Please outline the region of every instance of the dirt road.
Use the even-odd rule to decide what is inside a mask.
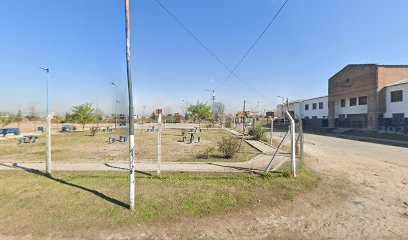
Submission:
[[[408,149],[342,139],[321,136],[307,135],[305,149],[313,158],[309,164],[321,174],[322,178],[321,186],[315,191],[308,193],[277,209],[261,209],[256,207],[254,211],[234,213],[222,218],[211,217],[194,221],[188,221],[160,228],[152,226],[141,231],[127,232],[131,235],[137,234],[140,238],[179,238],[183,236],[187,239],[195,238],[210,239],[357,239],[408,239]],[[117,235],[108,234],[105,236],[128,236],[125,230]]]

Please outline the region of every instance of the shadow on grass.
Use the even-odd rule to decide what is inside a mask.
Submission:
[[[107,201],[122,207],[125,208],[129,208],[129,205],[119,200],[115,199],[95,190],[91,189],[72,183],[54,177],[44,173],[38,170],[30,168],[28,168],[14,164],[11,166],[1,163],[0,164],[0,165],[11,168],[16,169],[20,169],[30,173],[33,174],[44,177],[62,184],[76,188],[80,189],[93,194]]]
[[[213,163],[207,163],[210,165],[217,166],[221,167],[234,169],[239,171],[242,172],[251,173],[259,175],[265,171],[257,169],[252,169],[243,167],[233,166],[224,165]]]
[[[111,165],[107,163],[104,163],[105,166],[112,168],[123,170],[129,171],[129,168],[125,168]],[[141,174],[149,176],[153,176],[152,175],[151,173],[141,171],[135,170],[135,172]]]

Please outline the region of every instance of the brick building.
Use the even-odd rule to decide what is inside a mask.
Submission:
[[[329,79],[328,100],[328,113],[329,127],[369,128],[376,129],[381,125],[387,112],[386,87],[408,78],[408,65],[388,65],[366,64],[349,64]]]

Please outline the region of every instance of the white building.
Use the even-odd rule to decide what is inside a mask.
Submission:
[[[315,126],[324,127],[328,124],[327,120],[328,112],[328,96],[323,96],[309,99],[292,101],[290,102],[277,105],[277,109],[276,114],[278,119],[283,119],[286,111],[292,114],[292,116],[298,117],[302,119],[305,126]]]
[[[302,106],[300,112],[300,117],[303,119],[327,119],[328,113],[328,97],[326,96],[322,96],[324,97],[320,97],[304,100],[303,99]]]
[[[400,81],[386,86],[385,90],[386,102],[386,110],[384,114],[384,121],[383,126],[391,126],[407,128],[408,126],[408,78]],[[405,131],[408,131],[406,128]]]

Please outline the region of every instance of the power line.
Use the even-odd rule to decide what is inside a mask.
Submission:
[[[274,16],[269,22],[262,32],[261,33],[253,43],[240,60],[232,70],[226,77],[224,80],[217,88],[220,88],[230,77],[233,73],[235,76],[235,70],[241,65],[244,60],[249,54],[254,47],[263,36],[280,13],[283,9],[289,0],[286,0],[279,9]]]
[[[233,75],[239,80],[243,83],[249,88],[258,94],[266,99],[270,100],[270,99],[250,85],[250,84],[237,75],[234,71],[239,65],[240,63],[232,70],[207,46],[190,30],[188,28],[182,21],[178,18],[165,6],[158,0],[155,0],[163,10],[171,16],[184,30],[208,52],[212,56],[226,69],[227,69],[229,73],[228,77],[232,76]],[[256,41],[250,49],[254,48],[253,47],[263,34],[263,32],[261,35]],[[250,50],[246,52],[246,56],[248,54]],[[244,61],[243,60],[242,58],[240,62]],[[286,4],[288,0],[284,3]],[[265,29],[264,32],[266,31]]]

